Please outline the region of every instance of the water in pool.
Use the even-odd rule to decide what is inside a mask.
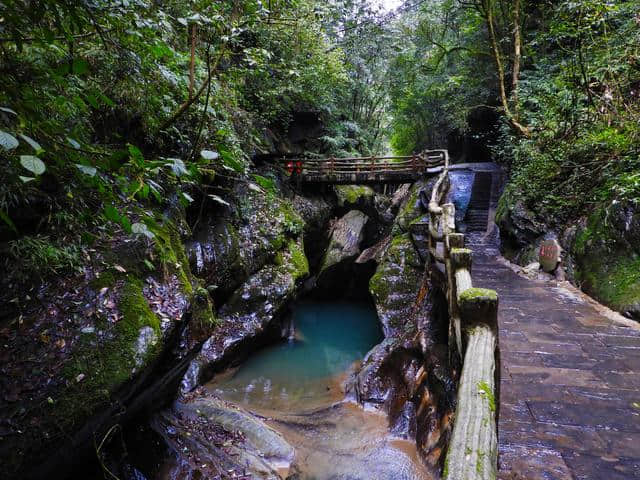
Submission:
[[[290,340],[261,350],[252,356],[236,370],[218,378],[210,386],[220,396],[230,401],[256,409],[292,412],[324,405],[342,399],[341,384],[347,374],[382,337],[375,309],[372,305],[364,303],[334,302],[302,302],[294,308],[292,318],[295,334]]]

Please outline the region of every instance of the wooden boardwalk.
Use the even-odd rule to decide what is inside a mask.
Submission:
[[[640,330],[637,324],[627,321],[598,305],[573,288],[550,280],[532,280],[518,273],[499,256],[496,229],[489,214],[488,232],[468,235],[473,253],[473,278],[482,286],[497,290],[500,301],[498,318],[501,368],[498,432],[500,479],[519,480],[618,480],[640,479]]]

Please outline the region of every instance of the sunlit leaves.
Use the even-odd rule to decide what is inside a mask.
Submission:
[[[214,151],[206,150],[202,150],[201,153],[201,157],[206,160],[215,160],[219,157],[219,153]]]
[[[36,154],[37,155],[38,155],[44,152],[44,150],[39,143],[27,135],[21,134],[19,136],[32,147]]]
[[[37,176],[42,174],[46,171],[46,167],[44,163],[37,157],[32,155],[20,155],[20,163],[23,167],[31,172]]]
[[[13,150],[19,146],[19,141],[12,135],[4,131],[0,131],[0,145],[6,150]]]

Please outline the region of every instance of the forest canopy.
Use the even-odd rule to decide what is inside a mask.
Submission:
[[[640,196],[639,159],[640,19],[637,2],[458,0],[407,1],[389,13],[367,0],[284,0],[172,1],[45,0],[37,2],[0,1],[0,51],[3,86],[0,92],[0,231],[5,249],[23,272],[74,268],[83,250],[106,230],[151,236],[152,210],[174,199],[186,206],[202,198],[224,203],[223,181],[248,181],[268,190],[271,180],[253,173],[255,155],[274,153],[273,135],[286,136],[297,112],[311,112],[323,124],[319,140],[304,154],[345,156],[393,151],[401,155],[444,146],[460,160],[498,160],[511,171],[511,189],[549,213],[562,215],[613,198],[637,200]]]

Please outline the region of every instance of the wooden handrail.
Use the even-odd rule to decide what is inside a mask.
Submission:
[[[407,177],[412,177],[425,174],[429,169],[441,166],[448,168],[449,158],[447,150],[428,150],[412,156],[381,156],[335,158],[283,158],[282,160],[291,173],[296,172],[297,178],[301,180],[335,182],[350,180],[348,176],[353,174],[370,176],[369,178],[355,177],[353,181],[383,181],[386,174],[391,181],[398,176]]]
[[[464,235],[455,232],[455,206],[451,203],[443,203],[450,186],[448,167],[448,155],[446,155],[445,168],[434,186],[428,207],[429,215],[429,266],[431,273],[438,263],[444,264],[450,323],[450,347],[462,357],[463,363],[459,386],[453,431],[446,457],[443,480],[487,480],[496,478],[497,470],[496,387],[495,383],[496,355],[498,344],[497,322],[498,298],[496,291],[473,287],[471,271],[472,251],[464,248]],[[443,246],[441,254],[437,247],[440,242]]]

